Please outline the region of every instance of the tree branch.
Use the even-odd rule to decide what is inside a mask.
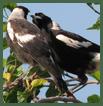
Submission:
[[[21,80],[23,81],[24,76],[25,78],[25,74],[22,74],[21,76],[12,82],[10,83],[11,82],[6,82],[3,86],[3,90],[10,90],[19,84]]]
[[[93,4],[88,3],[87,4],[93,11],[99,15],[100,15],[100,12],[97,11],[92,5]]]
[[[58,96],[53,97],[43,98],[39,100],[34,100],[35,103],[48,103],[57,101],[68,102],[78,103],[82,103],[82,102],[78,100],[73,98],[68,98],[70,97],[66,98],[68,97]]]
[[[89,81],[88,81],[84,84],[79,84],[71,89],[73,92],[74,93],[85,87],[86,85],[91,84],[99,84],[99,81],[93,80]]]

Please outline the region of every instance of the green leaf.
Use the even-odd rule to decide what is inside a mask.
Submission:
[[[99,30],[100,28],[100,19],[98,19],[95,24],[94,24],[90,27],[86,29],[88,30]]]
[[[95,94],[90,96],[87,98],[88,103],[99,103],[100,101],[100,96],[99,96]]]
[[[6,38],[3,38],[3,49],[9,48],[8,47]]]
[[[7,72],[11,72],[10,73],[14,71],[15,67],[15,65],[7,65]]]
[[[16,58],[13,52],[11,52],[10,55],[7,60],[7,64],[12,65],[16,65],[16,68],[20,66],[22,63],[19,62]]]
[[[47,83],[47,80],[41,78],[39,79],[34,79],[31,83],[32,88],[39,87],[37,86],[41,86],[46,83]]]
[[[96,71],[90,75],[92,76],[92,77],[99,81],[100,81],[100,71]]]
[[[18,103],[30,103],[33,98],[33,93],[31,92],[29,92],[25,90],[23,92],[19,91],[18,90],[17,95]]]
[[[48,97],[55,96],[59,94],[59,92],[56,88],[55,90],[55,85],[52,83],[51,83],[46,93],[46,97]]]
[[[36,66],[32,68],[29,70],[28,76],[32,75],[34,73],[39,71],[40,70],[39,66]]]
[[[3,58],[3,67],[5,67],[7,63],[7,59]]]
[[[27,102],[27,98],[29,95],[30,94],[25,91],[24,92],[18,91],[17,94],[18,103],[26,103]]]
[[[14,73],[15,75],[19,77],[22,73],[23,75],[23,69],[21,65],[20,67],[18,67]]]
[[[11,11],[17,6],[16,3],[13,3],[9,2],[11,3],[6,2],[3,7],[4,8],[6,8],[10,10]]]
[[[11,73],[5,72],[3,73],[3,77],[6,81],[10,82],[11,81],[11,77],[12,77]]]
[[[45,78],[50,77],[50,76],[47,71],[42,71],[39,66],[34,66],[36,67],[31,68],[28,74],[28,76],[29,76],[36,72],[38,75],[39,76],[43,78]]]
[[[3,22],[3,32],[6,32],[7,30],[7,22]]]
[[[3,94],[5,104],[6,103],[17,103],[17,91],[14,87],[14,89],[10,91]]]

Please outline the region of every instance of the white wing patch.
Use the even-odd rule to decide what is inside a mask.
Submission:
[[[11,26],[10,22],[8,22],[7,27],[7,31],[9,36],[12,41],[14,40],[14,32]]]
[[[34,40],[32,39],[36,37],[36,35],[29,34],[21,35],[17,33],[14,32],[12,27],[11,26],[10,22],[8,22],[7,27],[8,34],[11,40],[14,41],[14,37],[16,37],[17,43],[22,47],[23,47],[22,43],[26,43],[32,40]]]
[[[87,47],[91,46],[93,44],[87,41],[86,43],[85,41],[81,42],[80,42],[76,40],[74,40],[63,35],[64,34],[60,34],[56,36],[57,39],[65,43],[65,44],[74,48]]]
[[[23,47],[22,43],[26,43],[32,40],[33,40],[33,38],[37,37],[34,35],[29,34],[21,35],[17,34],[19,33],[15,33],[15,36],[17,40],[17,43],[22,47]]]
[[[33,40],[33,38],[37,37],[34,35],[29,34],[21,35],[17,34],[19,33],[15,33],[15,35],[18,41],[22,42],[23,43],[29,42],[29,41]]]

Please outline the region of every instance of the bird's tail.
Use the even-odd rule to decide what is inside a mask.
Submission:
[[[96,71],[100,71],[100,53],[95,53],[93,58],[89,66],[89,70],[87,70],[87,73],[90,74]]]

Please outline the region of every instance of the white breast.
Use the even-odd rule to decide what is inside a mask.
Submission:
[[[11,28],[11,24],[12,23],[8,22],[7,27],[8,34],[11,40],[13,41],[15,36],[17,42],[15,43],[17,43],[21,46],[22,46],[23,48],[22,43],[26,43],[32,40],[34,40],[32,39],[36,37],[36,35],[28,34],[20,35],[20,33],[15,33],[12,27]]]

